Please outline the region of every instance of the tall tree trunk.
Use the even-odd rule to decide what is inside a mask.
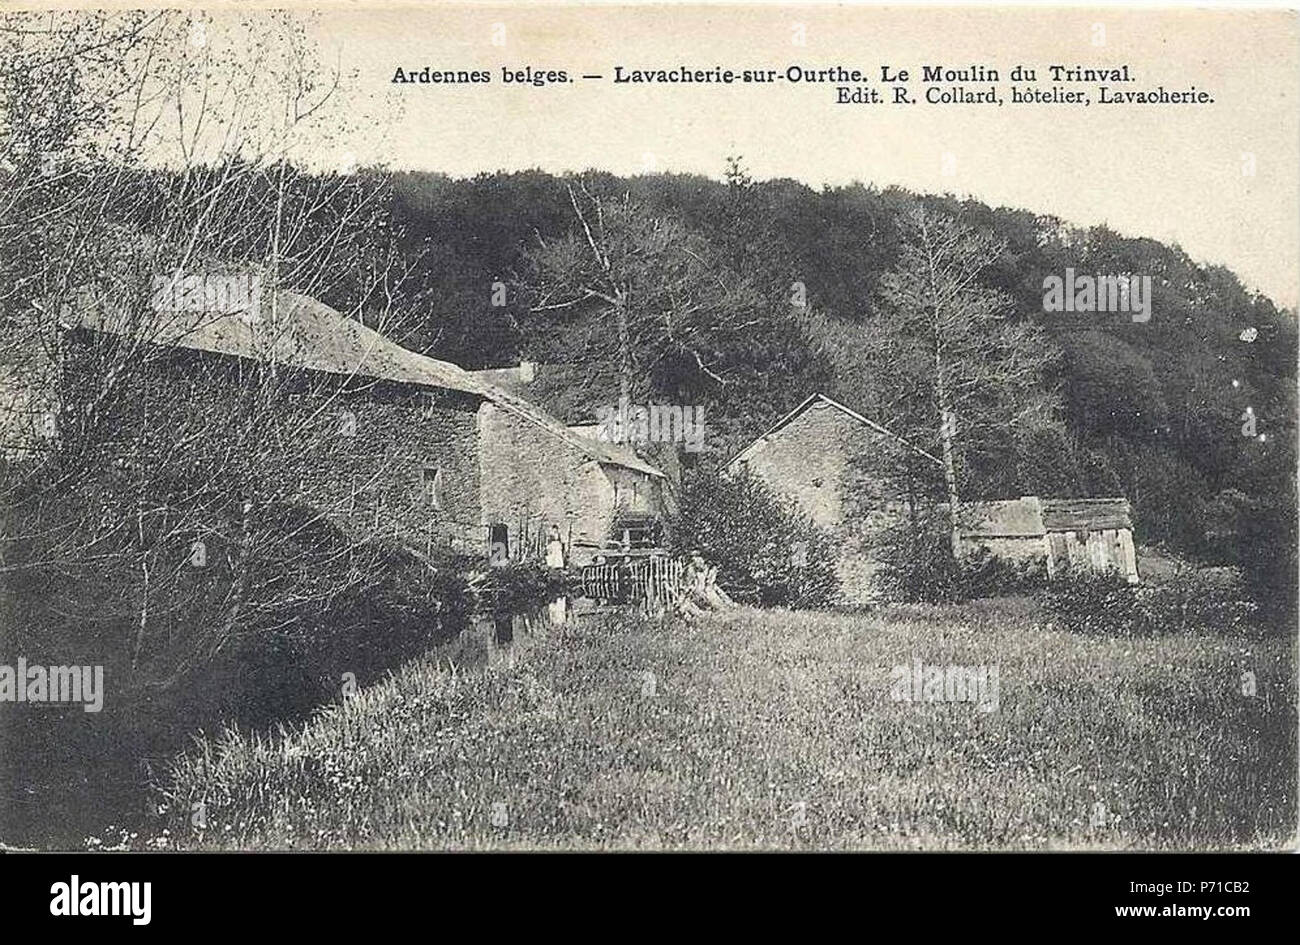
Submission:
[[[275,356],[276,333],[280,330],[278,319],[278,303],[280,248],[284,195],[284,166],[282,162],[279,174],[271,256],[270,317],[270,335],[268,340],[270,354],[270,373],[273,381],[277,374],[277,366]],[[259,299],[255,304],[260,307],[251,314],[255,325],[262,315]]]
[[[144,525],[146,498],[146,464],[149,415],[149,379],[146,365],[142,369],[143,381],[140,399],[141,403],[140,426],[137,435],[135,458],[137,476],[136,515],[136,534],[138,546],[141,581],[140,607],[136,630],[131,646],[130,663],[132,674],[138,671],[140,658],[149,628],[150,573],[148,563],[149,548],[146,539]]]
[[[628,321],[628,301],[625,293],[620,292],[616,296],[617,300],[616,311],[620,365],[619,369],[620,379],[620,395],[622,403],[631,403],[631,366],[630,345]]]
[[[950,536],[952,552],[955,560],[961,560],[961,544],[959,528],[960,503],[955,472],[954,443],[956,416],[950,408],[941,359],[936,347],[935,361],[936,373],[936,397],[940,415],[940,425],[939,429],[945,482],[950,516]]]
[[[920,232],[925,245],[927,269],[926,273],[935,366],[935,395],[940,421],[939,429],[945,482],[949,507],[951,548],[954,560],[961,561],[961,545],[959,529],[960,503],[957,488],[954,457],[955,415],[952,410],[944,367],[943,354],[945,340],[944,317],[941,307],[942,296],[929,228],[923,224]]]

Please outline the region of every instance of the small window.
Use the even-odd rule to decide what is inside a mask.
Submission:
[[[442,498],[442,471],[440,467],[426,466],[422,472],[422,488],[425,505],[431,508],[439,510],[443,509]]]
[[[489,525],[489,564],[493,566],[503,566],[509,563],[509,538],[507,525],[501,523]]]

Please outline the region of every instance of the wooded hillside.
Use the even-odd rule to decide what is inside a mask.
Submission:
[[[586,247],[581,223],[600,210],[611,241],[618,239],[633,294],[655,295],[631,325],[633,393],[647,400],[708,406],[711,458],[723,460],[813,390],[831,392],[928,448],[934,448],[939,422],[934,403],[906,393],[905,338],[892,337],[890,276],[900,266],[900,220],[921,204],[1005,245],[978,277],[1010,307],[1009,320],[1035,330],[1049,362],[1040,382],[1048,413],[986,431],[960,474],[965,495],[992,498],[1034,493],[1087,496],[1125,494],[1133,500],[1141,539],[1210,558],[1232,557],[1244,538],[1293,529],[1296,333],[1295,314],[1248,290],[1225,268],[1199,265],[1179,248],[1101,228],[1077,229],[1051,216],[858,184],[819,191],[792,180],[754,181],[732,160],[724,182],[676,174],[621,179],[597,171],[563,178],[540,172],[485,174],[468,181],[415,172],[394,175],[395,209],[410,251],[424,254],[402,291],[417,314],[407,345],[470,367],[498,366],[522,359],[581,364],[596,397],[617,389],[616,327],[599,305],[547,308],[540,293],[561,283],[566,251],[575,270]],[[1082,274],[1151,276],[1151,319],[1043,312],[1043,279],[1071,268]],[[664,280],[674,280],[677,295],[658,298]]]

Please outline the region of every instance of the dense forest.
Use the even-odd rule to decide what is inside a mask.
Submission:
[[[1227,268],[1199,265],[1178,247],[1101,228],[1079,229],[1049,215],[860,184],[816,190],[793,180],[753,181],[734,158],[720,181],[689,175],[648,175],[625,179],[598,172],[559,177],[538,171],[486,174],[464,181],[425,172],[391,176],[393,224],[407,258],[419,258],[402,285],[400,306],[412,313],[404,344],[473,369],[511,364],[522,358],[567,366],[566,385],[590,385],[591,399],[615,393],[619,354],[608,306],[548,305],[569,284],[581,285],[586,225],[598,224],[642,309],[631,321],[631,376],[640,401],[706,405],[711,428],[704,462],[724,460],[815,389],[827,392],[931,449],[941,423],[934,404],[907,384],[906,323],[894,317],[897,275],[904,266],[903,219],[919,206],[959,221],[972,232],[987,235],[977,276],[1010,325],[1020,325],[1039,362],[1034,414],[982,425],[959,470],[964,496],[993,498],[1024,494],[1127,495],[1134,505],[1140,539],[1201,560],[1225,561],[1270,547],[1294,547],[1296,316],[1248,289]],[[1043,279],[1071,268],[1080,273],[1149,275],[1152,284],[1151,318],[1044,312]]]

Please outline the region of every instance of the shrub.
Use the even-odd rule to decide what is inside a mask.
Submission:
[[[540,608],[570,591],[564,572],[533,562],[512,562],[508,565],[489,568],[485,574],[473,576],[472,583],[477,591],[481,608],[495,615],[512,615]]]
[[[1295,632],[1297,613],[1297,577],[1300,570],[1297,560],[1297,528],[1293,496],[1284,494],[1277,497],[1275,504],[1252,503],[1240,511],[1238,536],[1234,544],[1234,558],[1242,570],[1245,586],[1251,597],[1259,605],[1261,615],[1272,629],[1290,634]]]
[[[886,527],[876,537],[873,551],[882,564],[883,577],[890,597],[907,602],[951,602],[1016,593],[1037,589],[1045,582],[1045,567],[1042,563],[1009,561],[981,548],[957,561],[952,554],[949,519],[941,509],[924,509],[915,516],[902,519]]]
[[[1131,585],[1112,575],[1082,575],[1053,581],[1040,595],[1040,599],[1060,628],[1087,635],[1146,637],[1196,630],[1210,630],[1223,633],[1244,633],[1254,628],[1257,605],[1245,598],[1238,582],[1214,582],[1193,571],[1186,571],[1157,584]]]
[[[900,519],[883,528],[874,538],[873,551],[881,565],[881,576],[888,598],[909,602],[937,602],[955,599],[956,563],[952,555],[946,521],[936,514],[925,512],[911,518]]]
[[[1206,580],[1198,571],[1188,569],[1159,584],[1142,587],[1139,595],[1148,613],[1148,622],[1156,628],[1156,632],[1178,632],[1191,629],[1206,629],[1230,634],[1250,631],[1258,627],[1259,604],[1250,599],[1246,586],[1237,578],[1227,581]]]
[[[1147,636],[1147,629],[1139,603],[1138,588],[1108,575],[1082,575],[1056,580],[1040,594],[1040,599],[1058,626],[1076,633],[1091,635]]]
[[[697,550],[719,570],[718,583],[739,601],[767,605],[820,608],[832,606],[839,598],[836,543],[828,532],[818,527],[792,500],[778,495],[748,471],[726,476],[699,469],[687,476],[682,485],[679,516],[671,535],[671,546],[676,553],[685,554]]]
[[[143,776],[142,760],[172,753],[189,733],[225,723],[245,729],[301,719],[325,702],[337,701],[350,681],[363,686],[457,632],[466,622],[469,604],[464,577],[456,561],[438,562],[432,570],[420,556],[390,542],[357,540],[301,508],[267,505],[258,523],[262,537],[248,553],[246,588],[241,591],[225,548],[212,538],[207,568],[181,568],[170,584],[156,577],[149,600],[151,625],[161,628],[139,652],[138,666],[132,666],[130,645],[138,625],[130,610],[137,602],[129,544],[119,557],[63,568],[35,566],[0,576],[0,652],[26,654],[31,662],[102,665],[108,690],[102,714],[61,710],[19,714],[11,732],[15,763],[0,766],[0,793],[40,798],[23,811],[0,807],[0,834],[21,837],[39,821],[46,830],[56,809],[61,832],[88,829],[102,817],[135,817],[133,791]],[[41,545],[13,542],[6,547],[11,562],[41,561]],[[170,558],[184,561],[189,539]]]
[[[959,585],[960,599],[964,600],[1009,595],[1040,589],[1046,585],[1047,578],[1045,560],[1013,561],[996,556],[981,547],[976,554],[963,560],[959,573]]]
[[[322,543],[309,554],[315,580],[330,591],[298,596],[287,595],[282,602],[260,608],[240,629],[235,644],[187,678],[183,684],[187,706],[176,715],[190,724],[214,725],[218,719],[255,727],[304,717],[323,702],[337,700],[347,675],[360,686],[376,680],[397,666],[458,633],[467,622],[471,601],[459,560],[447,559],[434,568],[402,547],[373,541],[355,549],[353,561],[332,549],[328,539],[316,536]],[[259,573],[273,573],[269,562],[253,562]],[[358,581],[355,569],[363,566],[372,573]]]

